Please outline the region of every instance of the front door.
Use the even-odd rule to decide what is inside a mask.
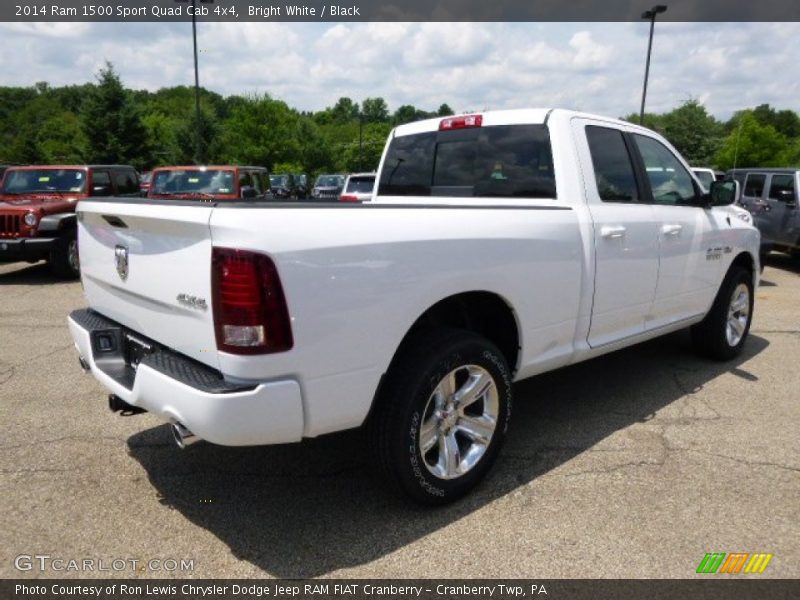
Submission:
[[[646,319],[645,329],[657,328],[705,313],[713,300],[719,282],[723,255],[731,250],[722,243],[723,234],[712,210],[701,207],[699,201],[701,191],[692,178],[688,169],[670,148],[654,137],[638,133],[631,135],[646,174],[648,186],[648,201],[652,203],[658,225],[659,252],[660,256],[658,280],[653,307]]]

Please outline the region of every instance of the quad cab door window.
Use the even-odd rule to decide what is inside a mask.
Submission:
[[[696,204],[697,196],[693,178],[671,151],[658,141],[653,138],[636,134],[634,138],[643,161],[650,186],[654,203],[662,205],[691,205]]]

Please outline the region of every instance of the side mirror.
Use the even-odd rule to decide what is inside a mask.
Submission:
[[[244,186],[241,190],[240,197],[243,199],[255,199],[257,196],[257,192],[255,188],[250,186]]]
[[[739,182],[734,180],[726,180],[722,181],[715,181],[711,183],[710,189],[707,195],[709,206],[724,206],[736,203],[740,200],[741,192]]]

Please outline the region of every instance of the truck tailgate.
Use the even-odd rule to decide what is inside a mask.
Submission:
[[[211,241],[209,221],[213,207],[204,205],[174,205],[96,201],[82,201],[79,206],[79,248],[83,286],[89,305],[98,312],[138,333],[214,368],[219,368],[211,303]]]

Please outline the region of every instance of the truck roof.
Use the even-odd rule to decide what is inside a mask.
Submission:
[[[554,112],[567,118],[578,117],[596,119],[629,127],[641,127],[633,123],[610,117],[566,109],[542,108],[517,109],[484,111],[477,111],[448,116],[433,118],[397,126],[394,131],[394,136],[401,136],[434,131],[438,130],[441,122],[446,119],[455,118],[471,115],[481,115],[483,119],[482,126],[525,124],[545,124]],[[642,130],[648,130],[642,126]]]

